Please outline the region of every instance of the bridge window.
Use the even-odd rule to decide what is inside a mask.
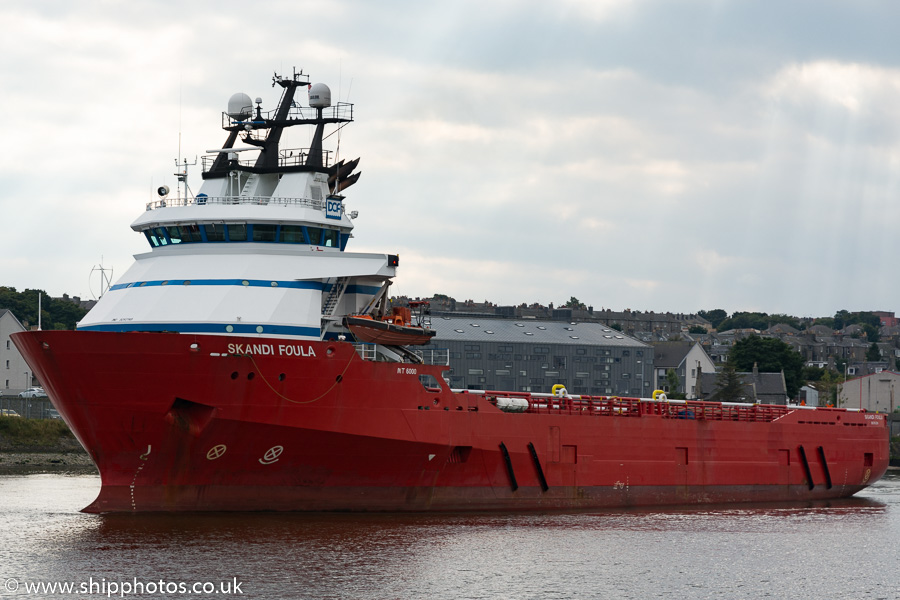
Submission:
[[[293,225],[285,225],[242,223],[211,223],[205,224],[171,225],[167,227],[148,228],[142,231],[149,243],[154,248],[167,245],[197,242],[274,242],[290,244],[307,244],[332,248],[344,249],[349,236],[336,229]]]
[[[272,225],[254,224],[252,227],[252,240],[255,242],[276,242],[277,225]]]
[[[247,241],[247,225],[242,223],[227,225],[228,238],[230,242]]]
[[[143,232],[145,236],[152,247],[157,247],[160,245],[157,237],[153,230],[146,230]]]
[[[207,224],[203,226],[206,239],[209,242],[218,242],[225,241],[225,229],[223,224]]]
[[[177,244],[182,243],[182,239],[181,228],[177,226],[172,226],[167,228],[168,235],[170,240],[172,244]]]
[[[339,231],[332,229],[322,229],[322,245],[328,247],[339,247]]]
[[[281,228],[279,241],[283,243],[306,243],[306,239],[301,226],[295,226],[283,225]]]

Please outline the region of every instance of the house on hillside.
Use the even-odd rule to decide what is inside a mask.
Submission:
[[[32,386],[32,371],[11,340],[11,334],[27,330],[9,309],[0,309],[0,394],[7,395],[15,395]]]
[[[789,402],[786,390],[786,384],[783,372],[773,373],[759,372],[755,364],[752,372],[738,372],[737,374],[743,385],[741,397],[736,401],[742,402],[785,405]],[[721,386],[719,382],[719,374],[704,372],[700,383],[702,391],[701,400],[715,400],[714,396]]]
[[[701,373],[714,373],[715,365],[699,342],[664,342],[654,344],[654,368],[656,389],[660,389],[668,393],[684,393],[687,399],[697,398],[697,381]],[[678,389],[670,390],[667,374],[670,369],[674,370],[679,380]]]

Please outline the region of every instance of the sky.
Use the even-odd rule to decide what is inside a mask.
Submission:
[[[897,40],[900,4],[891,0],[631,0],[355,1],[305,2],[35,0],[0,5],[0,103],[11,126],[0,159],[0,285],[92,298],[99,294],[99,264],[120,277],[148,242],[128,227],[163,183],[175,189],[175,159],[193,160],[225,142],[220,116],[233,92],[244,92],[273,110],[281,93],[270,78],[299,69],[331,87],[333,99],[354,103],[355,122],[328,139],[344,158],[360,157],[360,181],[347,191],[346,210],[359,212],[349,250],[400,254],[400,269],[391,293],[423,297],[438,293],[476,302],[561,304],[574,297],[596,309],[687,312],[715,309],[829,317],[840,309],[900,311],[900,280],[894,275],[900,248],[900,57]],[[189,186],[196,193],[202,182],[199,165],[190,171]],[[306,131],[285,143],[308,146]]]

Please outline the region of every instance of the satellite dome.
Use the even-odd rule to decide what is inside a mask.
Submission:
[[[233,119],[237,121],[243,121],[249,118],[252,114],[252,102],[250,97],[244,93],[235,93],[230,98],[228,102],[228,108],[226,114]]]
[[[327,85],[320,83],[315,83],[309,89],[309,106],[316,108],[323,108],[331,106],[331,93],[330,89]]]

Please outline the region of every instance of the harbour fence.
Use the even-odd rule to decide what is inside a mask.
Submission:
[[[21,398],[17,396],[2,395],[0,398],[0,414],[7,414],[7,411],[13,411],[21,417],[25,418],[40,419],[59,418],[58,412],[56,411],[48,398]]]

